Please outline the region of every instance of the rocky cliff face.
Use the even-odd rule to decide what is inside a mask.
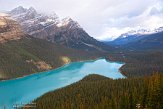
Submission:
[[[26,9],[22,7],[20,7],[13,9],[9,14],[17,21],[20,23],[24,31],[25,32],[30,35],[36,38],[44,39],[49,41],[64,45],[68,47],[86,50],[98,50],[103,51],[108,50],[108,47],[102,43],[89,36],[77,22],[72,20],[71,18],[67,18],[60,20],[56,14],[48,15],[39,13],[33,8]]]
[[[0,16],[0,43],[2,43],[6,42],[10,40],[17,40],[21,38],[24,34],[21,29],[20,25],[15,21],[11,19],[8,15],[1,13]]]

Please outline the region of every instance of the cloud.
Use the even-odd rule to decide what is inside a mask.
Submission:
[[[21,5],[27,7],[33,6],[35,8],[40,11],[49,13],[54,12],[56,12],[61,18],[69,16],[71,17],[75,20],[79,22],[79,23],[91,36],[101,40],[110,40],[114,39],[119,35],[130,30],[138,28],[155,28],[161,26],[163,26],[163,0],[4,0],[0,0],[1,5],[0,9],[3,10],[9,10],[17,6]]]
[[[106,24],[103,24],[103,28],[102,33],[101,35],[95,37],[101,40],[112,40],[116,38],[121,34],[131,30],[138,29],[154,29],[163,26],[163,6],[162,1],[157,0],[157,1],[150,3],[146,3],[140,5],[142,5],[142,9],[141,6],[135,6],[137,7],[131,6],[134,8],[128,7],[126,8],[130,10],[128,11],[124,11],[123,8],[119,14],[117,14],[113,15],[107,18]],[[140,8],[139,11],[135,7]],[[115,10],[114,12],[116,12]]]

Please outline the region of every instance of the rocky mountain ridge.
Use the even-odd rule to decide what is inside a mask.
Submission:
[[[107,43],[113,45],[123,45],[137,41],[147,37],[148,36],[153,36],[158,33],[162,33],[163,31],[163,27],[158,27],[160,28],[156,28],[152,30],[150,29],[141,29],[129,31],[128,32],[121,35],[116,39],[112,41],[108,41]]]
[[[109,47],[93,38],[94,37],[90,37],[88,33],[80,26],[78,22],[75,21],[70,18],[65,18],[61,20],[60,20],[58,16],[54,13],[50,15],[39,13],[33,8],[31,7],[28,9],[24,8],[20,6],[21,7],[18,7],[9,12],[9,13],[12,17],[14,19],[18,22],[19,22],[23,29],[25,33],[26,33],[36,38],[48,40],[48,41],[57,43],[72,48],[80,49],[88,51],[97,50],[103,51],[107,51],[113,49],[112,47]]]

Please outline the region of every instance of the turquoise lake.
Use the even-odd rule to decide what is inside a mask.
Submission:
[[[21,104],[21,103],[25,104],[30,102],[44,94],[48,92],[68,85],[78,81],[82,79],[84,77],[90,74],[97,74],[105,76],[111,78],[115,79],[122,78],[126,78],[119,72],[119,68],[125,63],[115,62],[111,62],[104,59],[98,59],[93,61],[75,62],[71,63],[50,71],[43,72],[36,74],[35,74],[21,78],[15,79],[14,80],[2,81],[0,83],[0,109],[4,107],[4,106],[8,109],[13,109],[14,104]]]

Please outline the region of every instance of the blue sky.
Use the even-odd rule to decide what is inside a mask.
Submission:
[[[158,27],[163,26],[163,0],[0,0],[0,10],[2,11],[6,10],[10,10],[18,6],[23,6],[27,8],[31,6],[33,6],[37,10],[41,12],[51,13],[54,12],[60,17],[63,18],[68,16],[79,22],[79,23],[91,36],[101,40],[106,40],[104,39],[110,40],[115,38],[121,34],[133,29],[146,28],[153,29]]]

